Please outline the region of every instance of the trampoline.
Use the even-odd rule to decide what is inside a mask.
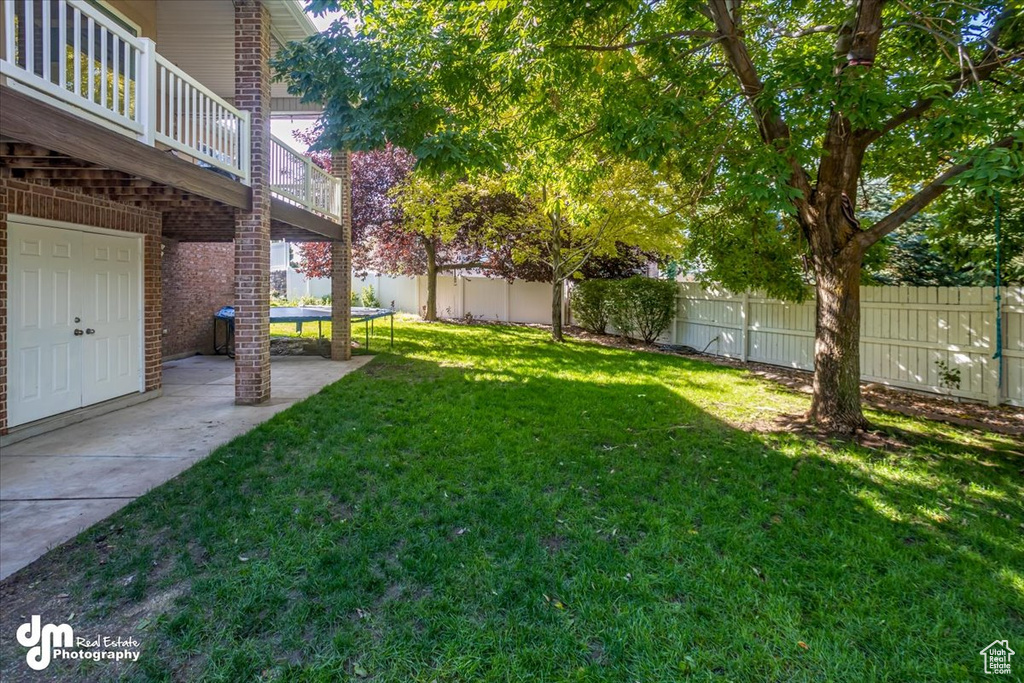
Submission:
[[[303,323],[318,322],[318,339],[323,342],[322,322],[331,320],[331,308],[327,306],[302,306],[298,307],[270,307],[270,323],[295,323],[296,333],[301,333]],[[234,333],[234,322],[235,312],[232,306],[224,306],[214,316],[214,348],[216,353],[232,356],[231,343]],[[394,335],[394,310],[383,308],[353,307],[349,310],[351,323],[364,323],[365,331],[365,348],[369,350],[371,333],[375,319],[390,317],[390,344],[393,349]],[[220,343],[218,331],[218,322],[223,323],[226,328],[224,343]]]

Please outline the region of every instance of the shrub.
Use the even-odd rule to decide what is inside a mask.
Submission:
[[[361,297],[362,306],[370,308],[375,308],[380,307],[380,302],[376,295],[372,285],[366,284],[362,290]]]
[[[361,292],[353,289],[350,294],[350,307],[360,307],[362,304],[362,299]]]
[[[331,297],[328,295],[321,297],[310,295],[304,295],[295,300],[294,305],[301,306],[319,306],[330,305],[331,301]]]
[[[591,279],[576,283],[570,294],[570,302],[574,319],[582,327],[588,331],[597,334],[605,333],[609,320],[609,294],[613,283],[607,280]]]
[[[610,321],[623,335],[641,338],[646,343],[652,343],[671,323],[675,312],[677,287],[674,281],[652,279],[638,276],[610,283],[609,310]]]

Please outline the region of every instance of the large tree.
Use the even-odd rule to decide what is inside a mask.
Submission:
[[[646,1],[620,2],[394,0],[377,2],[313,0],[313,10],[343,8],[349,16],[321,35],[286,49],[280,62],[297,93],[326,103],[323,144],[372,149],[389,140],[405,146],[426,166],[501,166],[555,143],[641,160],[686,178],[680,205],[694,209],[691,231],[709,233],[706,267],[728,285],[791,283],[800,264],[805,262],[817,296],[814,393],[809,418],[827,430],[847,433],[865,427],[859,396],[859,287],[864,252],[943,194],[956,181],[982,188],[1021,177],[1023,24],[1018,0],[949,1],[849,0],[781,4],[767,0]],[[870,224],[857,218],[857,191],[863,177],[887,178],[898,194],[887,214]],[[747,259],[745,269],[729,268],[732,253],[770,245],[762,268]]]
[[[395,274],[414,274],[420,262],[415,238],[403,228],[401,212],[396,208],[393,192],[406,181],[413,169],[415,158],[408,152],[390,145],[385,145],[378,149],[355,152],[351,155],[352,211],[352,258],[353,272],[360,275],[370,272],[385,272]],[[330,242],[311,242],[298,244],[296,270],[310,278],[331,276],[331,255]],[[315,163],[326,170],[331,171],[331,154],[315,148],[319,132],[314,128],[293,131],[293,136],[313,148],[308,153]]]
[[[403,232],[415,240],[418,250],[418,261],[415,265],[416,274],[426,274],[427,294],[423,317],[427,320],[437,320],[436,296],[438,274],[463,270],[478,271],[487,276],[522,277],[530,267],[523,259],[513,260],[517,253],[503,248],[508,242],[509,236],[519,234],[536,220],[536,212],[531,204],[508,190],[498,178],[481,177],[471,180],[446,178],[415,172],[392,193],[396,209],[403,215]]]
[[[556,172],[545,173],[538,182],[529,166],[507,163],[538,201],[538,219],[523,223],[507,236],[514,262],[530,262],[542,265],[548,274],[551,285],[552,340],[560,342],[564,340],[562,326],[563,295],[566,281],[578,275],[595,260],[616,257],[624,247],[672,256],[677,254],[683,236],[679,213],[674,207],[676,193],[673,183],[644,164],[621,162],[603,162],[584,174],[584,183],[572,182],[579,170],[563,164]],[[572,154],[577,165],[583,153]]]

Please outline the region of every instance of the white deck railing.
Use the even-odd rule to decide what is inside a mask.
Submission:
[[[75,110],[80,116],[154,146],[159,145],[182,152],[194,162],[213,167],[250,185],[250,117],[157,53],[153,40],[136,37],[108,15],[83,0],[0,0],[0,9],[3,13],[4,49],[0,69],[11,87]],[[270,156],[270,184],[272,193],[294,204],[340,222],[341,215],[341,182],[273,137]]]
[[[270,185],[272,193],[290,202],[339,221],[341,217],[341,185],[339,181],[314,163],[310,157],[298,153],[276,137],[272,137],[270,160]]]
[[[156,53],[154,70],[155,109],[150,116],[155,141],[184,152],[190,156],[247,180],[249,176],[249,113],[238,110],[160,55]]]
[[[116,21],[83,0],[3,0],[4,55],[0,61],[0,70],[13,88],[74,108],[81,116],[155,146],[156,142],[184,153],[195,161],[225,171],[249,185],[249,117],[158,54],[151,39],[135,37]]]

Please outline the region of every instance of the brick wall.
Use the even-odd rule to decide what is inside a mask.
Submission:
[[[212,317],[217,308],[234,304],[234,247],[232,243],[198,243],[165,241],[163,247],[163,325],[162,354],[164,358],[200,353],[213,354]]]
[[[331,359],[336,360],[347,360],[351,358],[351,322],[350,318],[351,284],[351,157],[349,153],[336,151],[332,153],[332,174],[341,180],[342,188],[342,220],[343,236],[342,240],[333,242],[331,247],[332,263],[331,277],[332,309],[332,318]]]
[[[143,293],[144,301],[143,346],[145,382],[146,391],[161,388],[161,261],[160,244],[161,222],[159,213],[10,177],[10,169],[0,168],[0,435],[7,432],[7,379],[9,370],[7,348],[7,218],[11,214],[110,229],[143,235]]]

